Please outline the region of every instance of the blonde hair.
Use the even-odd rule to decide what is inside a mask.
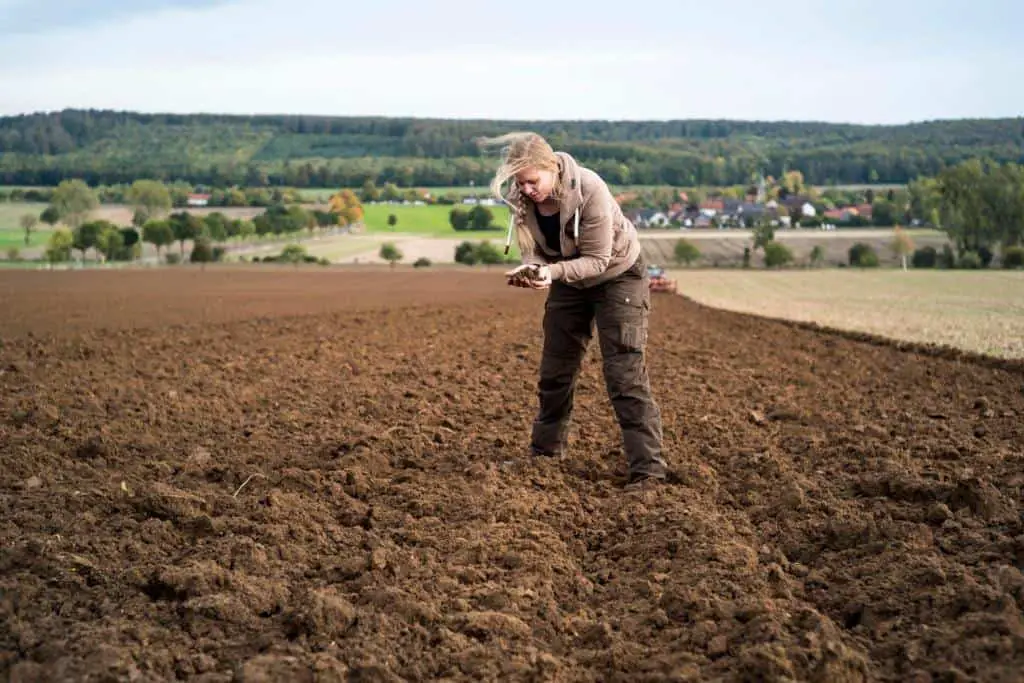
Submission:
[[[477,139],[477,144],[483,147],[500,147],[500,163],[490,184],[490,189],[495,198],[508,204],[515,224],[520,249],[524,257],[533,249],[534,241],[525,224],[525,199],[520,193],[517,184],[513,182],[508,195],[504,194],[503,187],[508,180],[523,171],[530,168],[552,172],[554,176],[552,195],[559,200],[562,195],[561,176],[559,159],[546,139],[535,132],[512,132],[494,137]]]

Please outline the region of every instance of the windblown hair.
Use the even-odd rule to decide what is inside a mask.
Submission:
[[[562,195],[559,160],[549,143],[541,135],[531,132],[514,132],[494,137],[477,139],[477,143],[482,147],[501,147],[501,161],[490,184],[490,189],[495,198],[508,204],[516,227],[516,231],[521,252],[525,255],[534,248],[534,241],[530,235],[525,222],[525,198],[520,194],[517,184],[513,182],[507,194],[503,191],[504,184],[522,171],[531,168],[553,172],[554,176],[553,197],[560,199]]]

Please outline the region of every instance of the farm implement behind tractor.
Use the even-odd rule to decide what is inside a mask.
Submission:
[[[677,293],[677,282],[666,275],[664,268],[652,265],[648,267],[648,273],[650,277],[650,285],[649,287],[651,292],[664,292]]]

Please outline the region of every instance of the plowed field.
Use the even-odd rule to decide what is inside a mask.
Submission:
[[[182,271],[0,274],[0,679],[18,681],[283,681],[512,680],[1011,681],[1024,679],[1024,371],[1017,365],[897,348],[703,307],[670,295],[654,297],[649,363],[674,476],[661,489],[640,496],[623,493],[624,463],[595,344],[580,380],[571,450],[562,461],[533,462],[522,457],[534,406],[543,294],[505,288],[497,271],[484,273]]]

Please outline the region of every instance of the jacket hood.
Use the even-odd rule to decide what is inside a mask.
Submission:
[[[560,212],[562,216],[572,215],[581,208],[583,202],[582,181],[580,167],[576,160],[566,152],[556,152],[560,166],[560,185],[562,189],[562,196],[560,200]]]

